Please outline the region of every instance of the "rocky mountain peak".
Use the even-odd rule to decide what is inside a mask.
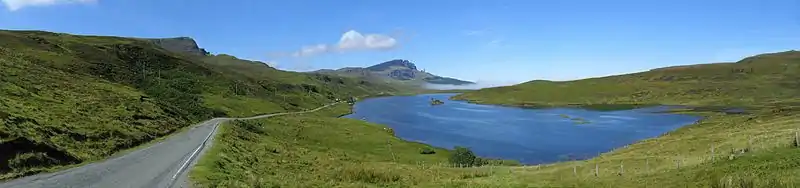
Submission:
[[[180,53],[185,53],[195,55],[205,56],[211,54],[202,48],[200,48],[195,40],[189,37],[176,37],[174,38],[168,38],[150,39],[146,39],[165,49],[173,52]]]
[[[416,65],[407,60],[399,59],[394,59],[396,60],[391,60],[380,64],[369,67],[367,67],[368,70],[373,71],[383,71],[388,69],[391,67],[402,67],[413,70],[417,70],[417,69]]]

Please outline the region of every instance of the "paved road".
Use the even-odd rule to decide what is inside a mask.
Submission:
[[[187,131],[179,133],[151,146],[103,161],[54,173],[36,175],[0,183],[0,188],[152,188],[187,187],[187,172],[212,142],[210,141],[213,137],[219,124],[228,120],[239,119],[257,119],[283,115],[313,112],[335,104],[333,103],[309,111],[269,114],[246,118],[215,118],[199,124]]]

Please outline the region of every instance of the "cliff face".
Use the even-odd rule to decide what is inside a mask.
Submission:
[[[400,67],[406,69],[415,70],[416,72],[417,68],[416,65],[407,60],[395,59],[396,60],[392,60],[376,65],[365,68],[371,71],[384,71],[393,67]]]
[[[158,45],[167,50],[175,52],[182,53],[197,55],[202,56],[209,55],[211,54],[204,49],[199,47],[197,43],[194,39],[187,37],[177,37],[175,38],[149,39],[146,39]]]

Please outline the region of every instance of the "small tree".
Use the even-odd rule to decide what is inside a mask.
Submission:
[[[434,154],[436,153],[434,149],[429,147],[427,147],[423,148],[420,152],[420,154]]]
[[[464,166],[468,167],[473,165],[474,164],[477,157],[474,154],[469,148],[461,147],[457,146],[448,161],[452,164],[460,166]]]

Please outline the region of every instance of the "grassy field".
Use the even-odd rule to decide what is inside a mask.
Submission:
[[[452,98],[478,103],[528,107],[570,106],[609,110],[651,105],[690,105],[691,109],[677,112],[707,117],[699,123],[685,127],[657,138],[642,141],[589,160],[554,164],[534,170],[529,167],[515,169],[514,180],[521,182],[536,182],[535,185],[548,186],[574,186],[576,182],[588,187],[641,187],[647,185],[654,187],[717,187],[726,184],[738,184],[729,187],[748,187],[751,182],[756,187],[781,187],[776,183],[795,184],[800,179],[792,174],[800,174],[800,150],[795,145],[796,134],[800,129],[800,118],[798,114],[800,95],[800,52],[790,51],[753,56],[734,63],[709,64],[663,68],[640,73],[563,82],[533,81],[513,86],[484,89],[459,95]],[[723,113],[730,107],[746,109],[746,114]],[[595,168],[599,169],[599,176],[595,177]]]
[[[796,97],[800,92],[800,52],[794,51],[758,55],[741,60],[736,63],[727,63],[696,65],[663,68],[639,73],[571,81],[558,82],[538,80],[512,86],[484,89],[459,95],[454,98],[480,103],[498,104],[520,106],[549,106],[615,104],[672,104],[710,106],[733,106],[752,107],[795,106],[800,99]]]
[[[487,166],[472,168],[454,168],[446,166],[448,150],[437,149],[436,155],[423,155],[419,153],[425,145],[401,141],[385,131],[384,126],[351,119],[333,118],[348,112],[345,104],[318,113],[257,120],[232,122],[222,127],[210,152],[204,156],[191,173],[191,178],[202,187],[644,187],[709,187],[713,185],[727,187],[743,187],[737,184],[752,183],[756,187],[789,187],[800,180],[795,174],[800,173],[800,149],[791,146],[799,119],[795,116],[776,115],[761,117],[754,115],[742,115],[733,117],[712,112],[701,112],[709,117],[701,122],[657,138],[650,139],[610,152],[589,160],[557,163],[548,165],[515,167],[503,166]],[[729,181],[736,186],[727,186]],[[709,149],[715,147],[713,155]]]
[[[467,92],[454,98],[474,102],[529,107],[572,106],[609,110],[660,104],[691,105],[692,109],[674,113],[688,113],[707,117],[700,122],[659,137],[642,141],[589,160],[523,167],[489,166],[470,168],[447,167],[450,151],[434,148],[436,154],[420,154],[426,145],[401,141],[379,125],[336,117],[349,112],[349,106],[341,105],[315,113],[245,121],[234,121],[222,127],[211,150],[191,173],[192,178],[203,187],[644,187],[784,187],[799,182],[800,152],[795,141],[800,121],[800,52],[793,51],[755,56],[733,63],[673,67],[632,74],[565,82],[533,81],[518,85]],[[280,71],[260,63],[223,55],[196,56],[170,52],[146,40],[113,37],[81,36],[35,31],[0,31],[0,152],[0,180],[53,170],[58,167],[99,160],[124,150],[136,147],[183,129],[187,126],[211,117],[242,116],[309,109],[352,96],[430,92],[414,90],[399,92],[393,87],[357,79],[315,74]],[[746,114],[727,114],[721,111],[728,107],[746,108]]]
[[[474,179],[507,172],[493,171],[489,168],[455,168],[447,167],[449,151],[417,143],[405,142],[395,137],[381,125],[350,119],[336,118],[350,112],[349,105],[338,105],[331,108],[310,114],[277,117],[261,120],[233,121],[222,126],[213,146],[194,168],[189,177],[202,187],[462,187]],[[436,154],[420,154],[425,147],[433,149]]]
[[[391,91],[391,88],[354,79],[277,70],[259,62],[241,60],[231,56],[197,56],[170,52],[146,40],[115,37],[83,36],[37,31],[0,31],[0,116],[0,172],[0,180],[52,170],[58,167],[103,159],[117,152],[146,143],[212,117],[232,116],[237,117],[284,111],[296,111],[331,103],[334,99]]]
[[[790,79],[784,78],[793,76],[797,56],[794,52],[757,56],[742,61],[748,66],[729,64],[700,66],[671,68],[636,74],[567,82],[534,82],[510,87],[486,89],[454,97],[477,102],[533,107],[574,106],[603,110],[614,110],[661,104],[694,105],[689,108],[673,112],[705,116],[703,120],[656,138],[641,141],[588,160],[563,162],[536,166],[487,166],[468,168],[456,168],[433,164],[446,164],[446,151],[437,149],[437,155],[422,155],[418,153],[423,145],[400,141],[384,131],[383,126],[355,120],[332,118],[347,111],[344,105],[322,113],[231,123],[225,126],[210,154],[206,155],[192,173],[192,178],[202,187],[677,187],[796,187],[800,181],[800,151],[796,140],[800,123],[800,115],[796,113],[794,89]],[[747,113],[739,114],[724,113],[725,107],[739,107],[747,109]],[[741,76],[742,72],[754,73],[747,66],[759,67],[763,74]],[[706,79],[710,81],[691,81],[683,78]],[[561,95],[572,95],[581,99],[575,100]],[[663,81],[652,80],[661,77],[672,77]],[[620,91],[602,89],[617,87]]]

